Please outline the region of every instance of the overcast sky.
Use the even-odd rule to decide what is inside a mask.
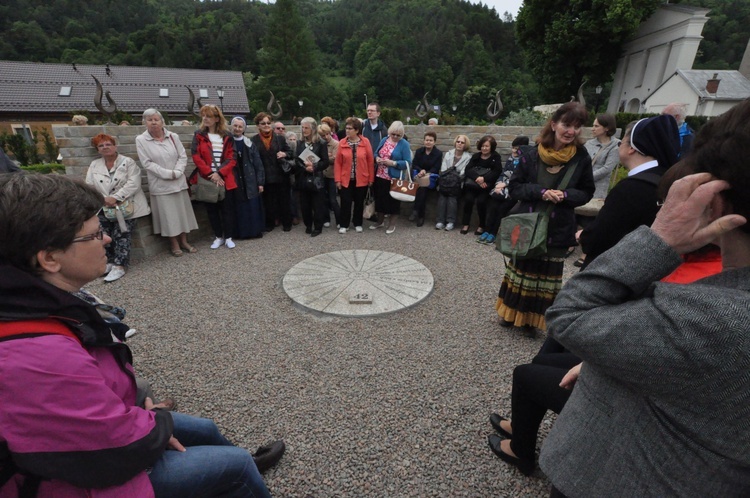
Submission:
[[[515,18],[516,18],[523,0],[468,0],[471,2],[477,4],[482,3],[491,8],[494,7],[498,14],[502,17],[503,13],[507,11]]]

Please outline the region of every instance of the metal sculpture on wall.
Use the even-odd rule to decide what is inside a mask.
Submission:
[[[112,124],[111,116],[117,112],[117,106],[114,100],[113,100],[109,91],[104,92],[103,87],[99,80],[93,75],[91,75],[96,83],[96,90],[94,98],[94,103],[96,107],[101,113],[107,117],[107,124]],[[103,96],[108,100],[108,106],[104,107],[102,103]]]
[[[586,102],[583,93],[583,88],[587,81],[588,80],[584,79],[578,89],[577,94],[577,101],[585,107],[586,106]],[[575,99],[571,98],[571,102]]]
[[[427,98],[428,92],[426,92],[423,97],[422,101],[418,103],[418,104],[415,110],[416,115],[421,119],[427,116],[432,108],[432,106],[428,103]]]
[[[193,91],[186,85],[185,86],[189,93],[187,108],[188,113],[196,116],[200,116],[200,108],[203,106],[202,101],[202,97],[197,98],[198,108],[196,112],[195,107],[196,99]]]
[[[504,107],[500,97],[501,92],[502,91],[498,90],[495,95],[494,99],[491,99],[486,109],[486,113],[491,122],[496,120],[500,115]]]
[[[267,105],[267,109],[269,113],[274,119],[278,119],[282,116],[283,112],[281,105],[276,99],[273,93],[269,90],[271,97]],[[275,104],[279,110],[274,113],[273,108]]]

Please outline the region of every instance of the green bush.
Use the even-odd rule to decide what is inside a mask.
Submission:
[[[508,115],[502,122],[502,126],[543,126],[547,120],[542,114],[536,111],[524,109],[517,111],[511,111]]]
[[[381,108],[381,114],[380,119],[388,126],[395,121],[404,121],[402,111],[400,108]]]
[[[702,126],[708,122],[710,118],[707,116],[686,116],[685,120],[691,128],[697,132]]]
[[[65,166],[61,164],[57,163],[45,163],[41,164],[33,164],[26,166],[21,166],[21,170],[31,173],[43,174],[58,173],[65,174]]]
[[[611,174],[610,179],[609,191],[611,191],[613,187],[622,180],[627,177],[629,171],[626,167],[619,163],[615,168]]]
[[[36,143],[30,144],[27,142],[23,135],[11,134],[3,133],[0,137],[0,146],[2,146],[6,152],[10,152],[22,166],[34,163],[40,163],[41,161],[36,147]],[[36,134],[32,133],[32,134],[36,140]]]

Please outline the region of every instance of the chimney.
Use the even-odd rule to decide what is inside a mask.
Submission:
[[[710,94],[714,95],[716,94],[721,80],[717,78],[718,73],[714,73],[712,78],[707,80],[705,90]]]

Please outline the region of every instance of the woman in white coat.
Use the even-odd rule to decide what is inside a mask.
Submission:
[[[104,197],[104,208],[99,214],[100,224],[112,241],[106,248],[108,262],[104,282],[112,282],[124,276],[129,265],[131,246],[131,235],[136,226],[136,219],[147,215],[151,212],[141,186],[140,170],[134,160],[118,153],[116,139],[112,136],[102,133],[92,138],[91,143],[97,150],[101,156],[90,164],[85,181],[96,188]],[[120,216],[116,215],[119,209]]]
[[[147,109],[143,114],[143,122],[146,126],[146,132],[136,137],[137,151],[141,165],[147,172],[152,212],[153,232],[170,238],[170,248],[172,255],[178,257],[183,255],[183,249],[190,254],[198,251],[187,242],[187,233],[198,228],[188,192],[188,187],[185,177],[185,169],[187,161],[187,155],[178,135],[165,129],[162,115],[155,109]]]

